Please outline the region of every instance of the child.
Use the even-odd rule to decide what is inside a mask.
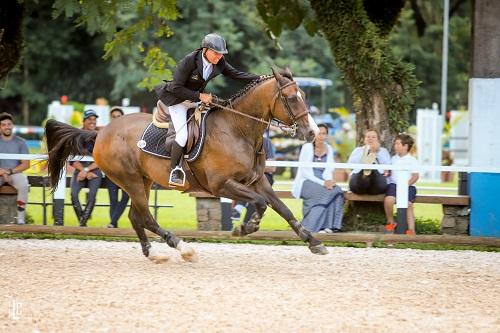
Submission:
[[[414,145],[414,141],[412,137],[405,133],[401,133],[396,136],[394,146],[395,154],[391,160],[393,165],[418,166],[418,161],[408,153]],[[394,232],[396,225],[394,220],[393,209],[396,198],[396,187],[397,171],[393,170],[389,178],[389,184],[387,188],[384,203],[385,212],[388,224],[384,227],[387,232]],[[411,235],[415,235],[415,224],[413,206],[416,196],[416,188],[414,185],[417,181],[419,177],[418,172],[413,172],[408,182],[409,187],[408,194],[409,201],[407,211],[407,219],[408,229],[405,234]]]

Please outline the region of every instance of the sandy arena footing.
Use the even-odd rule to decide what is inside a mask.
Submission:
[[[500,332],[500,253],[465,251],[434,251],[332,247],[328,256],[313,256],[305,246],[276,246],[241,244],[194,244],[199,256],[198,263],[183,262],[177,251],[167,248],[166,244],[154,243],[153,247],[170,257],[165,263],[156,264],[143,257],[139,243],[66,240],[0,240],[0,331],[9,332],[291,332]]]

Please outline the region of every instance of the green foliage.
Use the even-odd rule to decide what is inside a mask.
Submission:
[[[381,120],[397,130],[405,129],[408,122],[408,112],[415,101],[415,87],[417,80],[424,82],[418,89],[417,107],[429,107],[432,102],[439,101],[442,21],[441,5],[428,0],[419,0],[418,4],[427,24],[423,36],[417,34],[413,10],[408,5],[399,13],[401,0],[338,0],[332,1],[234,0],[181,1],[176,6],[175,1],[130,0],[55,0],[53,10],[51,1],[24,0],[26,11],[23,27],[25,40],[22,60],[3,83],[0,98],[2,108],[7,102],[14,113],[25,103],[30,106],[31,123],[38,123],[44,118],[48,103],[65,93],[72,99],[91,104],[95,98],[103,96],[117,104],[122,97],[132,97],[134,104],[153,105],[153,97],[137,87],[152,87],[162,79],[169,79],[176,60],[199,46],[202,36],[213,31],[221,33],[228,41],[229,53],[226,58],[237,68],[260,74],[269,74],[271,65],[289,66],[295,76],[311,76],[331,79],[335,84],[326,91],[326,106],[351,106],[351,91],[362,123],[375,119],[374,115],[365,116],[363,112],[373,107],[370,96],[381,95],[390,120]],[[450,19],[450,52],[448,94],[448,104],[452,110],[467,106],[467,86],[470,50],[470,2],[466,2]],[[227,97],[240,87],[240,83],[219,78],[209,84],[208,91]],[[310,104],[319,105],[319,89],[306,89]],[[2,6],[17,2],[4,0]],[[104,44],[107,61],[102,60]],[[1,18],[0,25],[8,22]],[[316,16],[317,7],[322,12]]]
[[[300,20],[306,27],[311,17],[315,16],[315,25],[329,44],[337,66],[341,69],[346,82],[351,89],[357,114],[358,130],[373,126],[381,131],[387,142],[391,140],[383,133],[388,131],[393,134],[405,130],[409,124],[409,114],[415,102],[418,82],[413,73],[414,67],[403,62],[393,54],[388,42],[388,35],[396,23],[404,4],[404,0],[385,0],[381,1],[359,0],[339,0],[333,1],[311,0],[310,5],[315,14],[306,9],[303,1],[258,0],[259,13],[273,34],[279,36],[284,27],[295,29]],[[307,31],[315,32],[315,28]]]
[[[416,217],[415,220],[415,225],[416,233],[419,234],[442,234],[440,227],[441,223],[439,220],[422,217]]]
[[[418,87],[416,104],[416,108],[430,108],[433,102],[439,102],[441,90],[442,26],[442,3],[434,4],[431,8],[425,9],[429,2],[422,2],[421,9],[425,11],[426,28],[422,36],[418,34],[414,17],[414,12],[409,5],[402,11],[401,20],[389,36],[391,45],[395,56],[415,65],[415,72],[417,79],[423,83]],[[448,94],[447,98],[449,109],[456,110],[467,107],[468,102],[468,85],[470,61],[471,17],[472,10],[470,2],[465,2],[463,8],[450,17],[449,30]]]
[[[24,11],[24,5],[17,1],[1,1],[0,6],[0,79],[4,78],[10,70],[15,67],[19,60],[21,54],[21,50],[23,46],[22,22]]]
[[[346,80],[352,89],[356,107],[362,122],[362,128],[372,125],[369,116],[376,107],[375,97],[380,96],[384,99],[385,110],[378,111],[382,114],[387,111],[389,124],[374,124],[384,129],[388,125],[393,133],[405,130],[408,126],[409,112],[413,106],[416,95],[417,81],[412,72],[414,68],[410,65],[402,62],[392,54],[385,31],[396,21],[392,19],[384,25],[383,31],[379,30],[380,22],[377,26],[370,19],[361,0],[353,1],[335,1],[327,2],[311,0],[311,5],[315,11],[323,33],[329,42],[337,65],[343,72]],[[329,24],[336,21],[335,25]]]
[[[25,223],[28,224],[34,224],[35,221],[34,220],[32,216],[30,215],[32,214],[26,213],[25,216]]]
[[[304,1],[298,0],[286,1],[286,5],[285,7],[281,1],[271,0],[259,0],[257,3],[257,8],[260,15],[274,36],[280,36],[284,25],[287,29],[294,30],[298,28],[306,18],[312,16],[309,12],[309,7]],[[313,24],[314,20],[309,19],[306,24],[308,33],[312,33],[316,32],[315,25]]]
[[[133,2],[122,0],[113,0],[109,1],[95,0],[80,1],[74,0],[56,0],[54,4],[55,10],[54,14],[56,18],[64,13],[68,17],[76,17],[76,23],[85,27],[91,34],[98,33],[103,33],[106,39],[104,59],[113,58],[118,59],[124,54],[131,51],[138,50],[142,54],[144,64],[147,69],[147,76],[141,81],[141,86],[150,88],[159,82],[160,77],[164,78],[169,76],[172,72],[164,66],[173,61],[166,53],[161,51],[158,45],[162,38],[169,38],[173,33],[167,22],[177,19],[178,13],[175,0],[144,0]],[[149,43],[145,44],[146,39]]]

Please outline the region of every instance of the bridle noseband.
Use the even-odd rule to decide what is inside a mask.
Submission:
[[[286,124],[284,125],[290,126],[291,130],[290,129],[290,134],[293,138],[296,135],[298,127],[297,121],[303,117],[308,115],[307,109],[299,114],[298,115],[294,115],[291,107],[289,103],[287,98],[283,94],[283,90],[287,87],[293,85],[297,85],[296,81],[291,81],[282,86],[280,86],[278,91],[274,97],[273,108],[271,112],[273,119],[278,122],[284,124],[284,122],[276,118],[272,113],[272,112],[276,107],[276,103],[278,95],[290,119],[293,123],[290,125]],[[277,81],[277,82],[279,86],[279,81]]]

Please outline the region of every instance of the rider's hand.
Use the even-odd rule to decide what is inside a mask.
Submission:
[[[212,96],[211,94],[201,93],[200,92],[200,97],[199,97],[202,102],[206,104],[208,104],[212,102]]]

